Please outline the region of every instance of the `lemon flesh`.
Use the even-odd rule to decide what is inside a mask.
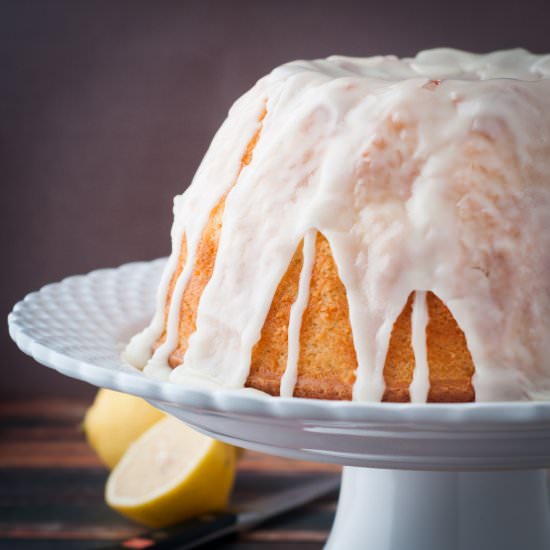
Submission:
[[[166,415],[153,407],[143,399],[130,395],[106,389],[99,389],[93,404],[87,411],[83,424],[83,428],[88,442],[102,461],[111,469],[115,466],[128,448],[138,437]]]
[[[165,527],[205,513],[224,509],[228,502],[235,475],[236,454],[234,447],[215,440],[196,431],[174,418],[167,417],[157,423],[134,442],[111,473],[106,486],[106,502],[113,508],[130,519],[154,528]]]

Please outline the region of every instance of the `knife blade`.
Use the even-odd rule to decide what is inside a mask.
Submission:
[[[154,530],[123,540],[102,548],[102,550],[164,550],[177,547],[178,550],[190,550],[229,534],[249,530],[267,520],[301,506],[336,490],[340,484],[340,477],[331,475],[301,483],[293,488],[280,491],[275,494],[255,498],[239,508],[217,513],[207,514],[168,528]]]

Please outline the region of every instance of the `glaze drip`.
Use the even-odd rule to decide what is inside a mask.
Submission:
[[[410,387],[410,394],[411,402],[426,402],[430,386],[428,361],[427,355],[426,329],[428,321],[428,314],[425,291],[416,291],[414,298],[412,312],[412,344],[415,360],[415,368],[413,376],[413,380]]]
[[[299,281],[298,293],[295,301],[291,308],[288,332],[288,348],[287,363],[285,371],[281,379],[280,394],[283,397],[292,397],[297,379],[297,375],[300,340],[300,331],[303,314],[307,306],[309,297],[309,289],[315,255],[316,230],[309,230],[304,237],[303,252],[303,264]]]

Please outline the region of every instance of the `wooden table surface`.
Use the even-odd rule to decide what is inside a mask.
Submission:
[[[111,542],[144,532],[144,528],[130,522],[107,507],[103,495],[107,472],[86,443],[79,426],[88,403],[82,401],[50,400],[8,401],[0,404],[0,549],[11,550],[75,549],[100,548]],[[272,520],[248,533],[231,536],[202,548],[210,550],[276,550],[280,549],[313,550],[322,548],[333,520],[337,497],[336,493],[296,511]],[[292,486],[313,476],[336,474],[340,470],[336,466],[288,460],[247,451],[240,462],[233,498],[237,502]]]

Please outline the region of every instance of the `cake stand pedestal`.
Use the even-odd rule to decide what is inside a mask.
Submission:
[[[344,466],[341,493],[336,516],[326,550],[355,549],[459,550],[520,549],[541,550],[550,548],[550,514],[545,470],[530,470],[514,472],[425,472],[398,470],[380,470]]]
[[[326,548],[330,550],[544,550],[550,549],[550,511],[545,468],[550,467],[550,402],[446,404],[374,404],[279,398],[245,390],[232,391],[190,387],[149,379],[119,359],[123,343],[149,320],[163,260],[153,262],[137,263],[67,279],[28,296],[16,305],[8,319],[11,336],[21,349],[42,364],[89,383],[141,396],[160,408],[209,435],[240,446],[292,458],[329,462],[344,465],[342,487],[336,517]]]

